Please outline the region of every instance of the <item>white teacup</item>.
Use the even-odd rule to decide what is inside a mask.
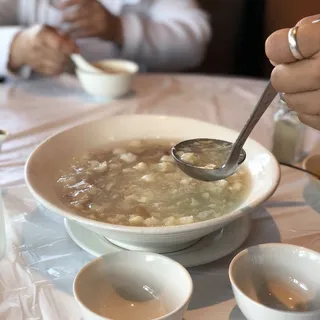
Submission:
[[[131,61],[116,59],[107,59],[93,63],[93,65],[105,71],[101,73],[91,72],[77,68],[75,71],[78,78],[84,90],[90,95],[98,97],[110,98],[111,99],[121,97],[131,92],[133,80],[139,69],[139,65]]]
[[[284,244],[265,244],[249,248],[239,253],[232,261],[229,268],[229,276],[236,301],[241,311],[248,320],[320,320],[320,254],[311,250],[296,246]]]
[[[182,320],[187,309],[191,298],[193,287],[192,281],[188,272],[178,263],[164,256],[152,253],[124,251],[104,256],[93,261],[84,267],[77,275],[74,282],[74,294],[76,299],[80,306],[85,320],[144,320],[148,319],[167,320]]]

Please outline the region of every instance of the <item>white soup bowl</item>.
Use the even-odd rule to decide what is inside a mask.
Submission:
[[[204,122],[188,118],[160,116],[154,115],[128,115],[107,118],[77,126],[51,137],[38,146],[29,158],[26,165],[25,172],[26,183],[33,196],[44,206],[68,219],[73,219],[85,227],[107,238],[115,244],[130,250],[148,251],[162,253],[176,251],[189,246],[196,242],[201,238],[223,227],[250,212],[273,194],[278,185],[280,177],[280,172],[278,163],[272,154],[257,142],[249,139],[244,147],[247,157],[244,165],[248,168],[251,180],[249,194],[240,205],[231,212],[220,217],[205,221],[184,225],[163,227],[141,227],[116,225],[87,218],[78,214],[62,202],[57,191],[57,180],[61,174],[61,169],[65,169],[71,162],[74,157],[80,157],[92,150],[105,149],[109,142],[113,143],[141,139],[164,139],[174,141],[203,137],[222,139],[229,141],[235,141],[238,133],[229,129]]]

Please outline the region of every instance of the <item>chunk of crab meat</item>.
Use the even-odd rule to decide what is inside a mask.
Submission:
[[[153,174],[146,174],[148,175],[144,175],[141,179],[147,182],[154,182],[155,180],[155,178]]]
[[[116,148],[113,150],[113,154],[115,155],[119,155],[127,153],[126,152],[126,150],[122,148]]]
[[[192,216],[186,216],[188,217],[183,217],[179,218],[179,223],[182,224],[190,224],[194,222],[194,217]]]
[[[160,161],[163,162],[168,162],[173,163],[175,162],[174,158],[170,155],[165,155],[161,157]]]
[[[148,169],[148,165],[146,163],[142,162],[139,163],[135,166],[133,168],[138,171],[143,172],[144,172]]]
[[[194,164],[196,162],[197,158],[195,154],[193,153],[187,152],[189,153],[184,153],[180,156],[181,160],[185,162],[190,164]]]
[[[143,225],[145,220],[140,216],[134,216],[129,218],[129,223],[132,225]]]
[[[128,152],[130,153],[125,153],[120,155],[120,159],[125,162],[130,164],[133,163],[137,161],[137,156],[135,154]]]
[[[153,217],[145,219],[144,224],[147,226],[156,226],[160,224],[160,223],[159,219],[155,218],[156,217]]]

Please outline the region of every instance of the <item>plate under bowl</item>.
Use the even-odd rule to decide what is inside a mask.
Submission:
[[[200,239],[193,245],[182,250],[163,254],[170,258],[171,258],[185,267],[193,267],[203,265],[220,259],[231,253],[242,245],[249,235],[252,223],[250,215],[239,218],[226,226]],[[113,244],[105,238],[87,229],[75,221],[65,219],[64,223],[67,231],[72,240],[83,249],[92,255],[97,257],[125,250],[125,248]]]
[[[195,241],[223,227],[238,218],[249,212],[271,196],[277,187],[280,179],[280,171],[278,163],[272,154],[258,143],[249,138],[244,147],[247,154],[245,164],[248,168],[251,175],[251,190],[246,200],[235,210],[221,217],[202,222],[185,225],[169,227],[135,227],[115,225],[88,219],[79,215],[72,211],[61,202],[55,188],[56,181],[60,174],[60,170],[68,165],[74,157],[81,156],[90,150],[105,148],[109,141],[120,141],[136,139],[152,139],[156,138],[165,139],[183,140],[202,137],[221,139],[234,142],[239,134],[229,129],[209,123],[188,118],[151,115],[126,115],[106,118],[74,127],[49,138],[39,145],[29,158],[26,165],[25,172],[26,183],[33,196],[43,205],[50,210],[59,214],[68,219],[72,219],[82,224],[87,228],[113,241],[119,242],[123,245],[138,247],[146,251],[165,252],[171,252],[189,245]]]

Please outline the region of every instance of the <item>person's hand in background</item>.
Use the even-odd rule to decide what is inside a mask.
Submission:
[[[121,46],[123,41],[122,36],[122,29],[121,20],[116,16],[112,14],[97,0],[66,0],[59,5],[60,9],[64,11],[63,23],[69,23],[68,33],[71,37],[76,39],[80,38],[97,37],[103,40],[111,41]],[[72,7],[74,7],[74,10],[65,10]]]
[[[47,26],[34,26],[19,33],[12,42],[8,68],[12,71],[16,71],[23,66],[26,65],[30,66],[32,70],[48,76],[58,75],[64,72],[69,63],[71,54],[78,52],[78,48],[74,41],[69,38],[69,36],[61,34],[54,28]]]
[[[319,19],[320,15],[305,18],[298,23],[299,28],[296,35],[298,49],[303,57],[303,60],[297,60],[290,50],[288,39],[288,35],[289,29],[283,29],[275,32],[266,40],[266,53],[271,63],[275,66],[271,76],[271,81],[274,88],[279,92],[285,93],[284,98],[288,106],[297,112],[300,120],[307,125],[320,130],[320,23],[312,23],[316,20]]]

